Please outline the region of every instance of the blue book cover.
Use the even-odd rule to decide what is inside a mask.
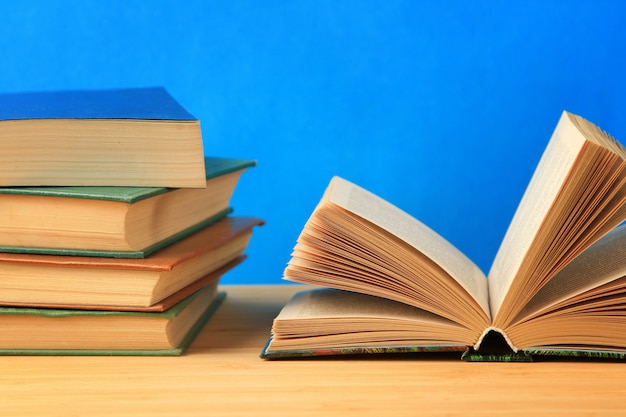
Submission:
[[[0,94],[0,120],[45,119],[128,119],[193,121],[197,120],[162,87],[148,87],[144,88],[136,88],[31,92]]]
[[[200,188],[205,187],[203,140],[199,121],[192,115],[162,87],[28,92],[0,94],[0,186],[106,186]]]

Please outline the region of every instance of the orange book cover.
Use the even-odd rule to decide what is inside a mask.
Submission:
[[[263,220],[252,217],[233,217],[225,218],[145,258],[132,259],[28,254],[0,253],[0,305],[108,305],[116,308],[125,307],[150,307],[240,257],[246,249],[254,227],[264,224]]]

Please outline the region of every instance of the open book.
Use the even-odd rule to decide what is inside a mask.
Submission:
[[[564,111],[508,229],[487,277],[473,262],[438,234],[411,216],[371,193],[337,176],[333,179],[302,231],[284,274],[285,279],[325,287],[298,294],[285,306],[274,322],[270,339],[261,356],[271,358],[328,354],[411,351],[462,350],[488,358],[491,353],[480,349],[488,334],[503,339],[514,357],[539,354],[606,356],[626,356],[626,226],[617,227],[626,219],[626,149],[594,124]]]

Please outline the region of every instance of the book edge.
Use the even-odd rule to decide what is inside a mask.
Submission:
[[[95,250],[64,248],[46,248],[30,247],[8,246],[0,246],[0,252],[19,254],[48,255],[61,256],[73,256],[103,258],[130,259],[142,259],[195,233],[226,217],[234,211],[232,208],[228,208],[178,233],[152,245],[142,250],[134,251],[117,251]]]
[[[69,198],[104,201],[133,204],[143,200],[173,191],[179,188],[157,187],[105,186],[29,186],[4,187],[0,187],[0,195],[21,195],[37,197],[46,197]],[[205,171],[205,177],[206,181],[225,175],[251,167],[256,166],[256,161],[243,159],[210,157],[204,157]],[[117,189],[125,189],[128,193],[121,195],[117,195],[98,193],[94,191],[103,188],[112,190]]]
[[[11,349],[0,349],[0,356],[180,356],[187,350],[210,319],[221,305],[226,297],[226,292],[220,291],[217,296],[211,303],[192,327],[178,347],[170,349],[146,350],[138,349],[136,350],[124,349],[117,350],[113,349]]]

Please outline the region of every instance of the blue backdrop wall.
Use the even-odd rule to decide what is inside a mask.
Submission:
[[[201,121],[206,154],[256,159],[259,165],[244,174],[233,201],[236,213],[263,217],[268,223],[253,236],[248,261],[225,277],[225,283],[278,283],[300,230],[333,174],[342,176],[386,198],[441,233],[487,272],[521,195],[563,109],[588,118],[620,140],[626,141],[626,2],[612,1],[335,1],[206,1],[43,1],[0,2],[0,92],[163,85]]]

